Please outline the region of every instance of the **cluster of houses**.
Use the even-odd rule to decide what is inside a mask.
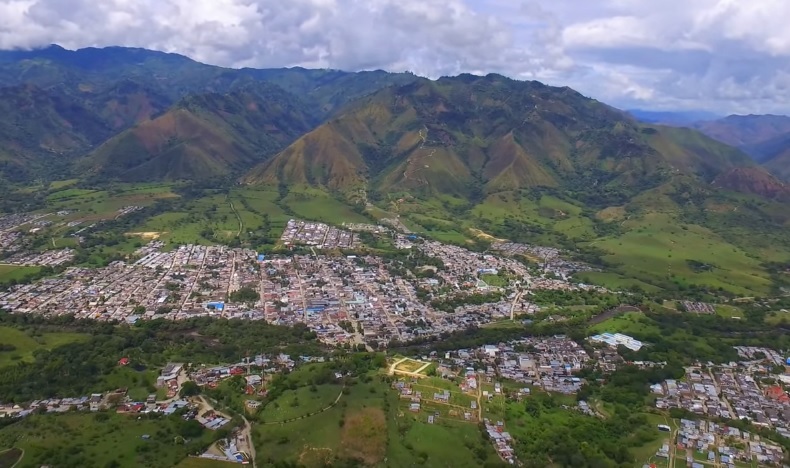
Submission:
[[[46,266],[55,267],[69,263],[74,259],[76,252],[72,249],[68,248],[48,250],[41,252],[20,252],[3,260],[4,263],[23,266]]]
[[[555,248],[518,243],[503,241],[499,241],[492,244],[491,249],[502,253],[509,256],[523,256],[531,259],[535,261],[539,264],[543,271],[555,274],[561,278],[566,279],[575,273],[593,270],[590,266],[582,263],[570,261],[565,259],[561,256],[562,252]]]
[[[350,249],[360,245],[352,232],[321,223],[304,221],[292,219],[289,220],[281,237],[280,241],[284,246],[289,247],[300,245],[304,245],[321,249]]]
[[[681,419],[676,439],[676,450],[679,458],[685,458],[688,466],[712,464],[717,466],[734,467],[738,464],[749,464],[755,461],[761,466],[781,466],[783,451],[781,447],[758,436],[742,430],[722,424],[703,420],[695,420]],[[666,445],[656,454],[660,458],[670,458]],[[696,460],[704,460],[703,464]]]
[[[714,306],[711,304],[702,302],[686,301],[680,301],[678,304],[679,309],[683,311],[691,313],[704,314],[715,314],[716,312]]]
[[[484,374],[489,378],[498,377],[537,387],[546,391],[567,394],[575,394],[584,382],[573,374],[580,372],[590,358],[586,351],[574,341],[564,336],[532,337],[495,345],[485,345],[480,348],[472,350],[464,349],[446,353],[445,359],[439,361],[445,366],[451,368],[485,368]]]
[[[504,430],[504,422],[501,421],[493,422],[486,418],[483,421],[485,428],[485,430],[496,451],[501,458],[510,464],[516,464],[515,452],[513,448],[513,439],[511,435]]]
[[[725,364],[706,369],[696,366],[687,368],[685,380],[668,380],[652,386],[652,391],[657,394],[656,407],[662,409],[681,408],[696,414],[726,419],[747,420],[758,426],[774,429],[782,435],[790,436],[790,397],[781,385],[790,383],[790,379],[785,375],[774,375],[763,384],[763,379],[771,375],[767,365],[769,361],[764,360],[762,365],[753,361]]]

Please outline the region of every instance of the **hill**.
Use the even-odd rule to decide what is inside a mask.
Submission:
[[[710,112],[698,111],[653,111],[638,109],[629,109],[627,112],[639,121],[646,123],[679,126],[687,126],[697,122],[715,120],[720,117]]]
[[[73,157],[90,148],[111,134],[111,130],[101,118],[79,102],[62,95],[45,91],[33,85],[22,85],[8,88],[0,88],[0,177],[17,181],[30,179],[36,174],[51,173],[63,170],[73,161]]]
[[[211,92],[223,94],[255,82],[262,81],[277,85],[300,98],[309,105],[314,118],[324,118],[339,106],[392,84],[403,84],[416,80],[415,76],[408,73],[389,73],[378,71],[353,73],[335,70],[310,70],[302,68],[260,69],[231,69],[200,63],[181,55],[136,48],[113,47],[70,50],[54,45],[46,48],[28,51],[0,51],[0,86],[10,86],[28,83],[45,89],[54,88],[72,96],[92,101],[121,87],[134,86],[160,98],[169,100],[165,108],[189,94]],[[132,90],[124,89],[125,94]]]
[[[260,164],[243,179],[248,183],[310,184],[352,194],[363,187],[374,196],[389,193],[451,194],[473,202],[496,192],[543,187],[597,186],[602,195],[615,192],[624,200],[668,180],[676,172],[690,174],[707,183],[729,168],[752,165],[746,155],[690,130],[643,126],[619,111],[566,88],[554,88],[535,82],[519,82],[495,75],[480,77],[465,75],[435,81],[423,80],[403,86],[386,88],[343,109],[338,116],[309,133],[271,160]]]
[[[715,139],[736,147],[744,149],[759,161],[763,158],[758,157],[758,153],[753,153],[750,149],[779,137],[790,134],[790,117],[777,115],[731,115],[722,119],[696,122],[690,126]]]
[[[278,151],[315,125],[303,104],[274,85],[260,84],[227,94],[212,93],[189,96],[160,116],[143,122],[110,139],[78,163],[80,167],[95,175],[129,181],[151,180],[200,179],[223,176],[250,167],[265,157]]]

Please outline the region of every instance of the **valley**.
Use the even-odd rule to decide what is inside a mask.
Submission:
[[[55,46],[37,51],[0,51],[0,463],[18,466],[278,466],[507,466],[778,466],[790,458],[789,374],[790,188],[780,170],[781,158],[783,119],[675,126],[645,122],[571,89],[488,74],[425,79],[407,72],[215,68],[176,54],[124,48],[66,50]]]

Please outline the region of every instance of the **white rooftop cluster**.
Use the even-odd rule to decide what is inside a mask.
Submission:
[[[636,351],[640,350],[643,345],[641,341],[627,335],[620,333],[602,333],[604,334],[595,335],[589,338],[592,342],[605,343],[612,347],[616,347],[622,345],[631,350]]]

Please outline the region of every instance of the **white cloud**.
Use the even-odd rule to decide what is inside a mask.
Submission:
[[[159,0],[0,0],[0,48],[31,47],[57,43],[69,48],[115,45],[136,46],[181,53],[205,62],[228,66],[276,67],[285,66],[327,67],[353,70],[381,68],[394,71],[410,70],[429,77],[467,72],[499,72],[516,78],[545,80],[551,84],[571,86],[586,94],[621,107],[712,109],[724,112],[786,112],[790,98],[790,29],[785,26],[790,11],[788,0],[663,0],[660,5],[643,0],[524,0]]]

